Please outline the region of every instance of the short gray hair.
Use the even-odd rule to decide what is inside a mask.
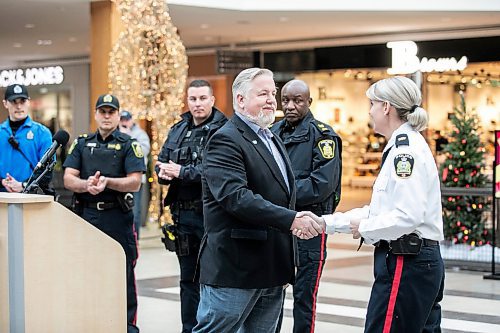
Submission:
[[[415,130],[420,131],[424,130],[427,126],[428,122],[428,118],[426,110],[421,107],[422,98],[420,90],[413,81],[405,77],[399,76],[389,78],[380,80],[370,86],[365,95],[371,100],[385,102],[389,102],[396,109],[399,116],[403,121],[407,121]]]
[[[268,69],[262,68],[249,68],[240,72],[235,79],[232,86],[233,103],[233,107],[235,111],[239,111],[239,107],[237,101],[237,95],[239,94],[246,97],[250,89],[250,83],[257,77],[261,75],[267,75],[273,77],[273,72]]]

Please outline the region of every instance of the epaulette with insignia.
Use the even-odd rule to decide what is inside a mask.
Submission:
[[[409,139],[407,134],[400,134],[396,136],[395,142],[396,148],[400,146],[409,146]]]
[[[89,134],[86,133],[84,134],[79,135],[78,139],[89,140],[93,138],[96,134],[97,133],[93,133]]]
[[[117,140],[123,142],[127,142],[130,138],[131,140],[131,136],[125,133],[119,132],[118,134],[117,132],[116,138]]]
[[[323,123],[319,121],[315,120],[314,122],[313,120],[314,125],[318,128],[321,133],[325,133],[330,132],[330,128],[326,125]]]

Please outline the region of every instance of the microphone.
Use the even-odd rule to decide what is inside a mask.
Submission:
[[[51,146],[45,153],[41,159],[37,164],[35,168],[35,171],[39,169],[43,166],[50,160],[52,159],[56,152],[59,147],[64,146],[66,145],[69,140],[70,136],[69,133],[63,130],[58,130],[53,137],[53,142]]]

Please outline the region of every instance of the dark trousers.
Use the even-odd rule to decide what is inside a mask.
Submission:
[[[122,212],[121,209],[117,208],[107,210],[99,211],[95,209],[85,208],[81,217],[86,220],[94,226],[102,231],[115,240],[121,245],[125,252],[126,258],[126,274],[127,296],[127,333],[138,333],[140,329],[136,326],[137,312],[137,297],[136,284],[134,270],[135,265],[138,254],[136,241],[133,229],[133,214],[131,211],[127,213]]]
[[[191,333],[197,323],[196,316],[200,299],[200,286],[198,281],[195,276],[195,272],[199,248],[203,234],[203,216],[193,210],[180,210],[178,216],[174,217],[178,233],[188,235],[189,243],[189,255],[178,255],[178,259],[180,267],[180,289],[181,309],[182,333]]]
[[[374,274],[375,278],[368,306],[365,328],[365,332],[372,333],[392,332],[421,333],[441,332],[440,326],[441,320],[441,308],[439,304],[443,297],[444,281],[444,265],[440,253],[440,246],[423,246],[419,255],[395,255],[390,252],[388,246],[376,247],[374,253]]]
[[[293,287],[294,304],[293,309],[293,316],[294,320],[293,333],[307,333],[314,332],[315,326],[317,295],[321,276],[326,258],[327,252],[326,242],[328,237],[324,234],[309,240],[304,240],[298,239],[299,259],[299,265],[296,269],[295,283]],[[276,332],[280,332],[283,318],[283,313],[284,309],[282,309]]]

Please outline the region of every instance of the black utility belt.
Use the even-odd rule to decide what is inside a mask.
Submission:
[[[172,206],[175,208],[173,209],[186,210],[201,210],[202,208],[202,201],[200,200],[194,200],[190,201],[177,201],[173,203],[172,202]]]
[[[88,208],[95,209],[100,211],[107,210],[115,208],[119,208],[121,207],[119,203],[117,201],[113,201],[111,202],[85,202],[83,203],[83,207]]]
[[[439,241],[422,238],[414,233],[410,234],[401,236],[401,237],[395,240],[390,241],[382,240],[374,244],[377,247],[384,248],[388,248],[393,254],[398,255],[418,255],[423,245],[424,247],[432,246],[439,246]]]

